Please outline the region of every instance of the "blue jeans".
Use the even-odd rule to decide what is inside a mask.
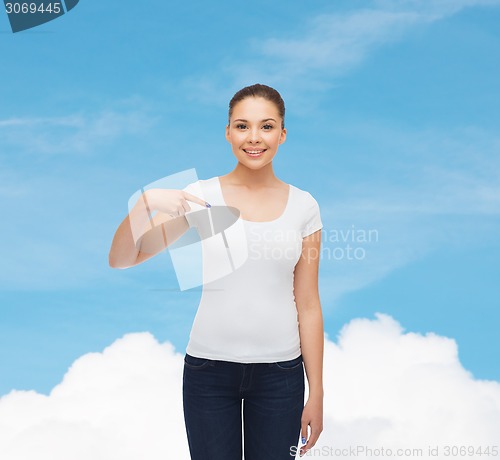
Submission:
[[[295,457],[298,450],[302,413],[304,406],[305,381],[302,355],[292,360],[269,363],[242,363],[194,357],[186,353],[184,360],[183,381],[183,399],[184,415],[191,460],[241,460],[244,452],[244,460],[289,460]]]

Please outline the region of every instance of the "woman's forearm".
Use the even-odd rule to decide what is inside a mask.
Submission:
[[[323,364],[324,342],[324,333],[323,318],[320,303],[316,306],[301,310],[299,317],[299,328],[301,347],[309,388],[309,397],[323,397]]]
[[[114,236],[109,254],[109,265],[114,268],[126,268],[132,266],[136,260],[140,250],[140,244],[136,245],[136,240],[151,226],[150,221],[150,215],[153,211],[151,204],[151,198],[147,192],[144,192],[139,198],[135,205],[119,226]]]

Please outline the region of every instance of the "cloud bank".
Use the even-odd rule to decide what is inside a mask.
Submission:
[[[124,100],[114,102],[115,107],[108,107],[93,113],[86,113],[81,110],[68,114],[57,116],[16,116],[0,119],[0,147],[1,151],[43,155],[93,155],[96,147],[112,142],[121,137],[131,134],[143,134],[158,122],[159,117],[151,115],[145,101],[137,96]]]
[[[459,362],[456,341],[430,333],[423,335],[404,331],[401,325],[389,315],[377,313],[375,319],[358,318],[345,325],[336,342],[325,337],[325,370],[324,431],[311,454],[327,456],[331,449],[363,446],[374,449],[421,448],[426,459],[428,446],[461,445],[486,446],[498,442],[497,430],[500,425],[500,382],[477,380]],[[33,391],[12,391],[0,399],[0,458],[11,460],[92,460],[189,459],[182,407],[182,376],[183,354],[177,353],[169,342],[160,343],[149,333],[126,334],[100,353],[89,353],[76,360],[62,380],[47,396]]]
[[[321,94],[336,85],[336,79],[355,69],[372,53],[380,47],[400,40],[417,27],[425,26],[454,15],[467,8],[478,7],[494,7],[500,5],[500,0],[375,0],[363,8],[354,8],[345,12],[322,13],[303,18],[299,24],[290,25],[284,34],[272,36],[260,36],[249,41],[252,52],[244,61],[236,57],[219,64],[217,72],[205,72],[201,75],[189,76],[182,83],[195,99],[215,105],[227,99],[227,95],[248,84],[260,81],[280,88],[286,95],[287,101],[298,99],[302,108],[309,107],[308,99],[313,91]],[[301,30],[291,36],[284,36],[291,28]],[[309,97],[299,96],[305,90]]]

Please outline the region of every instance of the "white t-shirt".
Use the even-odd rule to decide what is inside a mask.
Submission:
[[[199,231],[208,225],[219,238],[202,238],[203,277],[204,281],[200,303],[193,323],[186,351],[191,356],[244,363],[284,361],[298,357],[301,353],[297,310],[293,291],[294,269],[301,255],[302,238],[322,228],[319,205],[310,193],[290,184],[288,200],[285,210],[277,219],[267,222],[254,222],[243,220],[237,212],[232,222],[222,218],[226,225],[221,224],[217,214],[209,214],[211,210],[190,202],[191,211],[185,213],[190,227],[197,227]],[[209,179],[193,182],[183,189],[205,200],[214,207],[225,206],[218,175]],[[222,211],[236,208],[217,208]]]

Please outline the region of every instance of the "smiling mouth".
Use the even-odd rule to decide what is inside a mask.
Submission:
[[[268,149],[243,149],[249,156],[256,157],[260,156]]]

